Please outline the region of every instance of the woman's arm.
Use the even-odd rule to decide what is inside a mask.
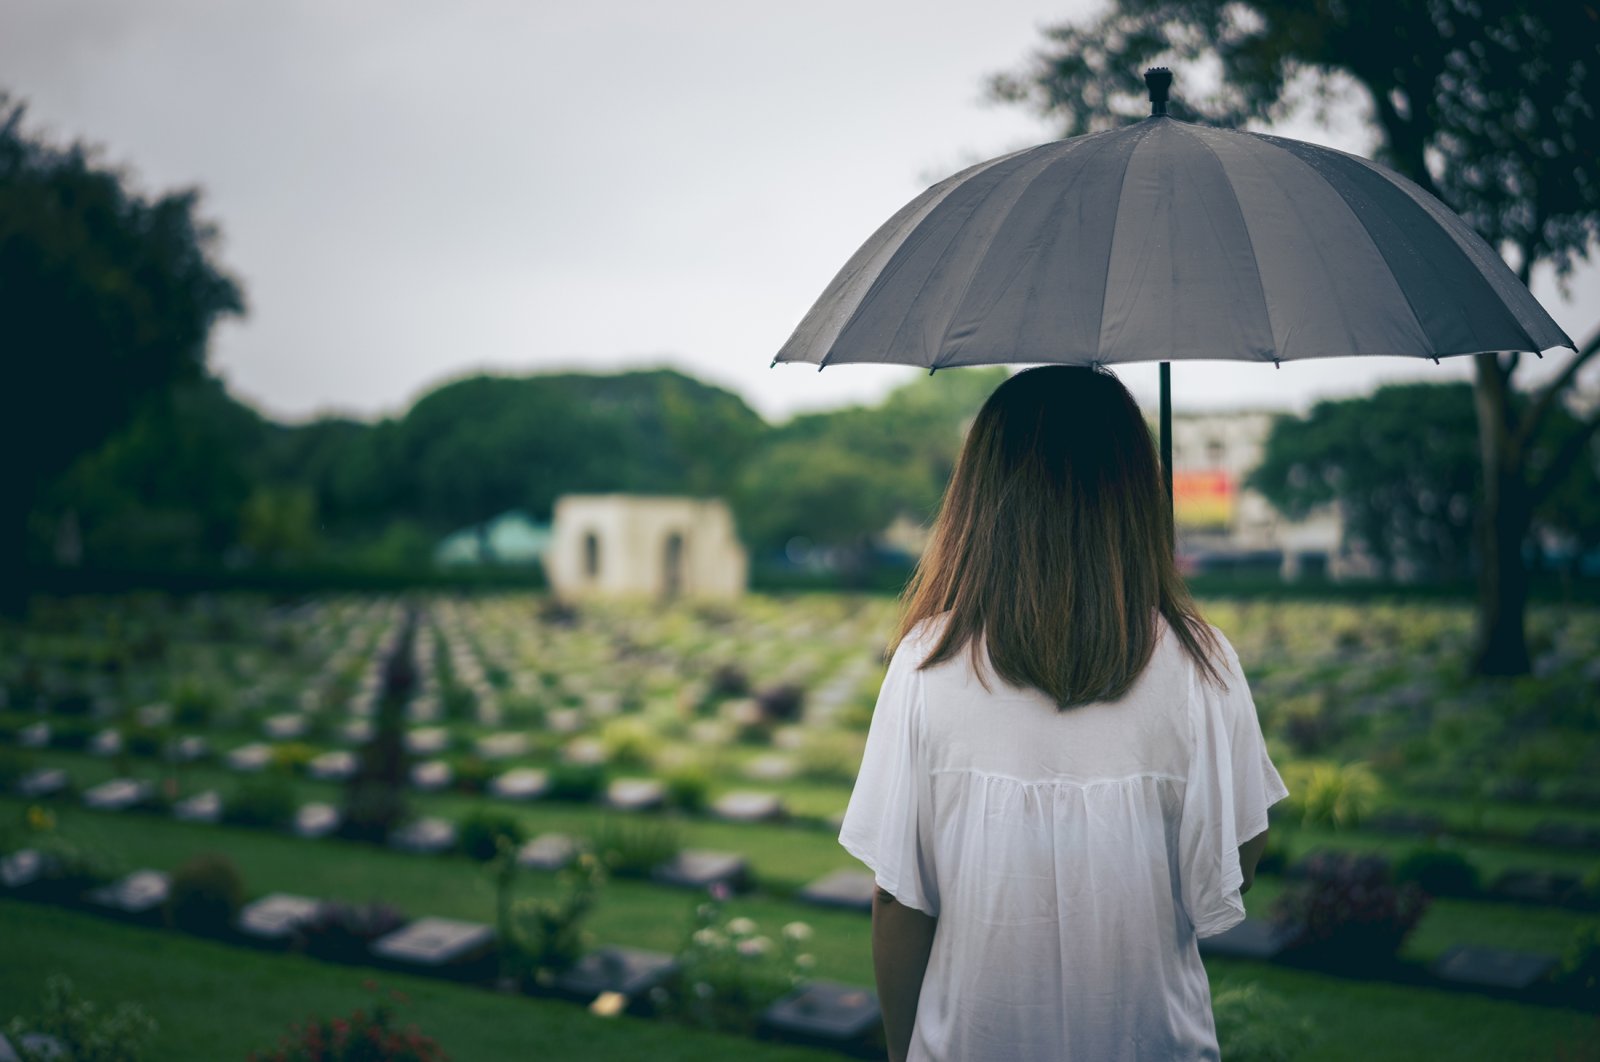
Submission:
[[[938,919],[894,901],[891,894],[880,888],[874,891],[872,914],[872,946],[874,970],[887,1041],[890,1062],[902,1062],[908,1053],[921,988]]]
[[[1239,849],[1240,866],[1243,876],[1243,880],[1240,889],[1241,894],[1248,891],[1252,884],[1259,859],[1265,849],[1269,831],[1265,831],[1241,845]]]

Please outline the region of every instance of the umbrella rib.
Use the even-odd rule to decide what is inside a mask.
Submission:
[[[1105,335],[1105,319],[1106,305],[1110,286],[1109,277],[1101,290],[1101,300],[1095,332],[1095,361],[1100,362]],[[1133,146],[1128,152],[1118,183],[1116,202],[1120,203],[1126,184],[1127,174],[1132,165],[1133,158],[1149,134],[1149,129],[1139,132]],[[1111,230],[1106,242],[1107,261],[1110,261],[1115,251],[1119,220],[1121,213],[1120,209],[1113,211],[1111,222]]]

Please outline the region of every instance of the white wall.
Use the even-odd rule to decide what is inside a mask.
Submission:
[[[699,598],[726,598],[741,595],[747,586],[748,560],[726,505],[718,500],[616,494],[608,495],[569,495],[556,500],[551,545],[544,558],[547,576],[555,593],[564,598],[636,596],[660,597],[668,594],[668,541],[676,534],[681,542],[678,595]],[[598,545],[596,570],[588,570],[586,540],[592,535]]]

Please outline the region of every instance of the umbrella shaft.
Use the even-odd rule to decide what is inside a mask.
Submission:
[[[1162,361],[1159,365],[1159,414],[1160,456],[1168,506],[1169,524],[1169,543],[1175,551],[1175,513],[1173,497],[1170,361]]]

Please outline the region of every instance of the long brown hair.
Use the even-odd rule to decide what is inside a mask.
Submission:
[[[1115,376],[1097,367],[1047,366],[1019,372],[1000,385],[986,401],[967,435],[928,545],[905,592],[895,646],[922,620],[949,611],[949,623],[921,667],[941,663],[968,645],[976,668],[983,645],[997,674],[1013,686],[1038,688],[1064,709],[1093,701],[1118,699],[1131,687],[1152,657],[1158,637],[1158,612],[1206,677],[1220,685],[1218,640],[1200,615],[1173,561],[1163,478],[1149,430],[1132,396]]]

